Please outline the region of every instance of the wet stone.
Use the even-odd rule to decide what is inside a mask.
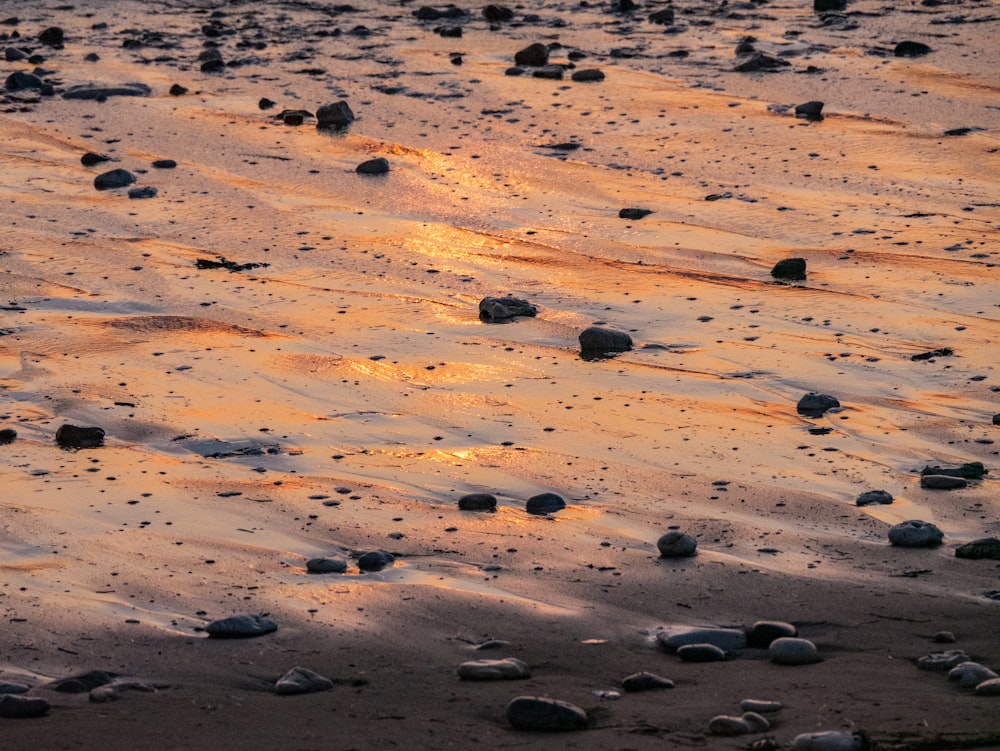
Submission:
[[[865,491],[859,495],[856,500],[856,505],[860,507],[871,505],[887,505],[892,504],[894,497],[886,491],[882,490]]]
[[[772,268],[771,272],[772,278],[793,281],[801,281],[806,279],[807,275],[807,264],[805,258],[786,258],[778,261]]]
[[[830,395],[811,392],[801,397],[797,404],[797,410],[799,414],[810,417],[820,417],[826,412],[832,409],[836,409],[841,406],[839,400]]]
[[[933,524],[919,520],[908,520],[892,526],[888,533],[889,542],[894,546],[903,547],[933,547],[941,544],[943,540],[943,532]]]
[[[49,702],[42,698],[10,695],[0,695],[0,718],[19,719],[39,717],[47,713],[50,708]]]
[[[633,345],[631,336],[624,332],[596,326],[592,326],[580,333],[579,338],[581,353],[584,358],[597,359],[613,354],[630,351]]]
[[[674,687],[674,682],[671,680],[653,673],[643,671],[628,676],[622,680],[622,687],[624,691],[632,693],[645,691],[669,689]]]
[[[19,71],[16,71],[8,76],[5,81],[5,90],[12,91],[37,90],[42,88],[43,84],[42,80],[37,76]]]
[[[525,66],[540,67],[548,64],[548,51],[547,47],[539,43],[535,43],[522,49],[515,54],[515,64],[519,66]]]
[[[29,686],[23,684],[9,683],[0,683],[0,694],[22,694],[29,691]]]
[[[145,186],[143,187],[133,188],[128,191],[128,198],[134,200],[149,199],[157,197],[158,192],[157,188],[152,186]]]
[[[588,728],[588,720],[585,711],[579,707],[568,702],[544,697],[521,696],[514,699],[508,704],[506,711],[507,720],[514,728],[519,730],[556,732],[584,730]]]
[[[4,445],[12,443],[16,440],[17,436],[16,430],[9,428],[0,429],[0,445]]]
[[[205,629],[209,636],[215,638],[252,638],[276,631],[278,627],[275,622],[261,615],[238,615],[212,621]]]
[[[131,173],[123,169],[115,169],[97,176],[94,180],[94,187],[98,190],[106,190],[126,187],[136,182],[137,178]]]
[[[551,64],[535,68],[532,72],[532,76],[536,78],[555,80],[560,80],[564,77],[565,69],[562,65]]]
[[[173,169],[177,167],[177,162],[172,159],[159,159],[161,160],[156,160],[151,163],[151,166],[157,169]]]
[[[930,475],[947,476],[975,480],[981,479],[988,472],[983,464],[977,461],[964,463],[957,467],[925,466],[921,471],[921,476]]]
[[[947,671],[955,667],[964,662],[969,662],[970,660],[963,650],[954,649],[941,652],[936,652],[919,658],[916,662],[918,668],[922,670],[935,671]]]
[[[947,677],[951,681],[955,682],[962,687],[974,687],[987,680],[996,679],[999,677],[994,671],[985,666],[975,662],[963,662],[948,671]]]
[[[332,689],[334,685],[332,680],[304,667],[293,667],[276,682],[274,689],[278,695],[288,695],[320,692]]]
[[[503,680],[514,680],[528,678],[530,674],[528,667],[524,662],[516,658],[504,658],[502,659],[487,659],[468,661],[461,663],[458,668],[458,677],[464,680],[480,681]]]
[[[358,559],[358,566],[361,571],[368,572],[378,572],[388,567],[392,567],[395,561],[395,557],[392,554],[385,551],[372,551],[362,554]]]
[[[709,721],[708,728],[710,733],[714,735],[729,737],[734,736],[745,735],[751,732],[750,725],[741,717],[736,717],[724,715],[719,715],[714,717]]]
[[[348,566],[346,561],[338,557],[329,558],[323,557],[307,560],[306,565],[307,573],[315,574],[343,573],[347,571]]]
[[[758,648],[768,648],[775,639],[798,636],[796,626],[786,622],[776,621],[757,621],[748,632],[747,641],[749,647]]]
[[[571,76],[571,80],[575,82],[599,82],[604,80],[606,76],[604,72],[598,69],[583,69],[574,72]]]
[[[727,652],[714,644],[702,643],[695,643],[681,646],[676,651],[677,656],[684,662],[693,662],[698,663],[724,661],[728,658]]]
[[[795,737],[789,747],[789,751],[866,751],[871,747],[864,734],[847,731],[820,731],[822,732],[800,734]]]
[[[552,493],[542,493],[528,499],[526,503],[526,509],[527,513],[535,515],[545,515],[557,512],[565,508],[566,504],[563,498],[556,494]]]
[[[1000,413],[998,413],[993,415],[992,420],[992,424],[995,425],[1000,425]]]
[[[920,42],[910,41],[903,41],[896,45],[893,52],[894,56],[899,57],[907,57],[911,58],[924,56],[928,54],[932,51],[928,45]]]
[[[147,85],[140,83],[130,83],[118,86],[103,86],[91,84],[84,84],[70,87],[62,93],[62,98],[72,100],[103,101],[114,96],[141,97],[149,97],[153,90]]]
[[[641,208],[622,208],[618,214],[619,218],[630,220],[639,220],[653,213],[652,210]]]
[[[818,662],[820,658],[816,647],[814,643],[806,639],[790,637],[784,637],[774,640],[769,647],[769,654],[773,663],[784,665],[804,665]]]
[[[379,157],[366,161],[358,165],[355,170],[357,174],[364,175],[382,175],[387,173],[390,168],[388,160],[383,157]]]
[[[822,111],[824,103],[820,101],[810,101],[797,105],[794,110],[795,118],[805,119],[814,122],[823,121]]]
[[[487,297],[482,299],[479,304],[479,316],[482,321],[491,323],[508,321],[516,317],[533,317],[537,315],[537,308],[525,300],[509,296],[503,297]]]
[[[1000,539],[994,538],[981,538],[961,545],[956,549],[955,554],[957,558],[973,559],[1000,560]]]
[[[694,536],[678,531],[671,531],[661,536],[657,541],[656,545],[661,557],[667,558],[688,557],[695,555],[697,548],[697,541]]]
[[[483,493],[474,493],[463,495],[458,502],[458,506],[460,510],[471,511],[483,511],[492,512],[496,510],[497,502],[496,497],[491,494]]]
[[[920,486],[925,489],[951,490],[964,488],[968,486],[968,482],[965,478],[946,475],[927,474],[920,477]]]
[[[743,649],[747,646],[747,637],[745,632],[741,629],[706,627],[675,626],[666,628],[657,635],[657,643],[668,652],[674,652],[683,646],[691,644],[712,644],[724,651],[735,651]]]
[[[55,441],[61,448],[70,449],[98,448],[104,444],[105,432],[101,427],[86,427],[64,424],[56,431]]]

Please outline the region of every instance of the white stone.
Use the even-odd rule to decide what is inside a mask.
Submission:
[[[287,695],[319,692],[331,689],[334,685],[332,680],[304,667],[294,667],[278,680],[275,685],[275,692],[280,695]]]
[[[866,745],[862,736],[858,734],[845,731],[825,731],[816,733],[800,734],[794,738],[790,747],[790,751],[862,751]]]
[[[1000,678],[994,678],[982,682],[975,687],[975,694],[978,696],[1000,696]]]
[[[520,679],[529,677],[529,670],[527,664],[516,658],[505,658],[501,659],[486,659],[463,662],[458,669],[458,676],[465,680],[509,680]]]
[[[792,637],[783,637],[773,641],[769,648],[769,653],[773,663],[785,665],[803,665],[818,662],[820,658],[815,644],[807,639]]]
[[[966,687],[974,687],[985,681],[1000,677],[993,671],[985,666],[975,662],[964,662],[951,669],[948,673],[948,679],[952,681],[957,681],[959,686]]]

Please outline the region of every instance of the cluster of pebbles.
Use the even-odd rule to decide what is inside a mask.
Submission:
[[[917,659],[916,664],[919,669],[929,671],[946,672],[948,680],[963,688],[972,688],[976,696],[1000,696],[1000,675],[988,667],[971,659],[964,650],[955,648],[931,653]],[[956,642],[956,638],[952,632],[940,632],[933,637],[936,642],[944,644]]]

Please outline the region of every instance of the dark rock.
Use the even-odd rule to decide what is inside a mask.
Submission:
[[[8,683],[0,683],[0,694],[22,694],[27,693],[30,689],[30,687],[24,684]]]
[[[4,57],[7,62],[17,62],[26,59],[29,54],[24,51],[14,47],[7,47],[4,51]]]
[[[968,482],[965,478],[948,475],[927,474],[921,475],[920,482],[921,487],[927,489],[935,489],[946,490],[961,489],[968,486]]]
[[[648,16],[648,20],[650,23],[662,25],[673,25],[675,18],[675,13],[673,8],[665,8],[652,13]]]
[[[756,46],[757,38],[751,35],[741,37],[734,51],[737,57],[741,57],[747,55],[756,51]]]
[[[177,162],[172,159],[160,159],[152,162],[151,166],[157,169],[173,169],[177,167]]]
[[[778,70],[785,67],[789,67],[790,63],[786,60],[774,57],[761,52],[754,52],[745,59],[741,61],[734,67],[734,71],[739,72],[756,72],[760,71],[767,72]]]
[[[363,162],[357,166],[355,171],[359,174],[364,175],[382,175],[387,173],[390,169],[388,160],[383,157],[379,157]]]
[[[510,9],[504,6],[494,4],[490,4],[485,7],[483,11],[483,17],[492,23],[503,22],[512,20],[514,16],[514,12]]]
[[[749,647],[758,648],[766,648],[778,638],[797,637],[797,629],[793,624],[779,621],[759,621],[754,623],[747,635],[747,643]]]
[[[822,111],[824,103],[820,101],[811,101],[795,106],[795,117],[817,122],[823,120]]]
[[[120,168],[98,175],[94,180],[94,187],[98,190],[107,190],[125,187],[134,183],[137,181],[136,176],[126,170]]]
[[[224,72],[226,67],[225,62],[221,59],[208,59],[201,63],[200,70],[202,73],[209,74],[218,74]]]
[[[46,687],[58,692],[75,694],[80,693],[87,693],[95,688],[109,684],[117,677],[115,673],[99,670],[95,670],[86,673],[57,680],[51,683]]]
[[[346,101],[341,100],[334,103],[321,106],[316,112],[317,124],[317,128],[322,129],[340,130],[348,127],[355,119],[355,115]]]
[[[493,323],[507,321],[516,317],[535,317],[538,309],[533,305],[524,300],[508,296],[500,298],[492,297],[485,298],[479,302],[479,316],[482,321]]]
[[[320,692],[332,689],[334,685],[332,680],[304,667],[294,667],[277,681],[274,688],[275,692],[280,695],[289,695]]]
[[[988,473],[983,464],[977,461],[964,463],[958,467],[925,466],[921,471],[921,475],[943,475],[978,480]]]
[[[623,690],[630,693],[654,690],[670,689],[674,687],[674,682],[667,678],[648,672],[639,672],[626,677],[622,681],[622,686]]]
[[[819,417],[829,410],[841,407],[839,400],[830,395],[813,393],[815,392],[810,392],[801,397],[797,404],[797,409],[798,413],[809,417]]]
[[[726,651],[712,644],[702,643],[681,645],[677,650],[677,655],[683,662],[709,662],[724,661],[728,658]]]
[[[177,97],[187,94],[189,90],[185,87],[175,83],[171,85],[168,93],[172,96]]]
[[[459,499],[458,506],[460,510],[471,511],[485,511],[492,512],[496,510],[497,501],[496,497],[491,494],[483,493],[474,493],[464,495]]]
[[[134,200],[155,198],[157,196],[158,192],[157,188],[152,186],[143,186],[145,187],[133,188],[128,191],[128,198]]]
[[[560,65],[552,64],[550,65],[545,65],[537,68],[532,71],[532,76],[538,78],[556,80],[560,80],[564,77],[565,68]]]
[[[552,493],[542,493],[529,498],[526,504],[526,509],[527,513],[535,515],[545,515],[557,512],[565,508],[566,504],[563,498],[556,494]]]
[[[932,51],[930,47],[923,43],[911,41],[904,41],[899,43],[895,46],[893,54],[897,57],[920,57],[928,54]]]
[[[59,27],[49,27],[38,34],[38,39],[41,44],[52,47],[61,47],[64,42],[64,31]]]
[[[5,81],[5,90],[10,91],[37,90],[43,86],[42,80],[37,76],[19,71],[16,71],[8,76]]]
[[[545,697],[520,696],[512,700],[508,705],[506,711],[507,720],[515,729],[531,731],[547,731],[552,732],[585,730],[588,726],[588,719],[585,711],[579,707],[570,703]]]
[[[0,695],[0,718],[17,719],[22,719],[38,717],[47,713],[50,708],[49,702],[42,698],[8,695]]]
[[[0,445],[4,445],[12,443],[16,440],[17,434],[16,430],[8,428],[0,429]]]
[[[516,658],[486,659],[467,661],[460,664],[457,672],[459,677],[464,680],[482,681],[513,680],[524,679],[530,677],[530,671],[526,663]]]
[[[102,86],[90,84],[84,84],[71,87],[61,94],[64,99],[74,100],[101,101],[114,96],[141,97],[147,97],[153,92],[148,85],[140,83],[131,83],[118,86]]]
[[[427,6],[424,6],[412,12],[418,20],[428,20],[432,21],[444,19],[452,19],[461,18],[467,15],[465,11],[453,5],[449,5],[443,9],[439,9]]]
[[[814,0],[814,11],[820,13],[844,11],[846,8],[847,4],[846,0]]]
[[[916,354],[911,356],[911,361],[924,361],[939,357],[954,356],[954,349],[946,347],[934,350]]]
[[[858,507],[872,505],[887,505],[892,503],[894,499],[892,495],[886,491],[882,490],[873,490],[861,493],[856,500],[856,504]]]
[[[548,48],[544,45],[540,43],[535,43],[519,51],[515,55],[515,64],[519,66],[524,66],[539,67],[548,64]]]
[[[105,431],[99,427],[82,427],[64,423],[56,432],[55,441],[61,448],[70,449],[96,448],[104,445]]]
[[[204,629],[211,638],[249,638],[259,636],[276,631],[278,627],[275,622],[261,615],[237,615],[213,621]]]
[[[652,210],[641,208],[622,208],[618,214],[619,218],[630,220],[639,220],[652,213]]]
[[[955,554],[957,558],[1000,560],[1000,539],[994,538],[981,538],[962,545],[956,548]]]
[[[606,76],[604,72],[598,69],[582,69],[572,73],[571,78],[574,82],[599,82],[604,80]]]
[[[504,72],[504,75],[510,77],[518,77],[523,75],[527,72],[523,68],[515,66],[507,68]]]
[[[893,546],[904,547],[933,547],[941,544],[943,540],[943,534],[939,528],[932,524],[921,520],[908,520],[895,525],[888,531],[888,539]]]
[[[272,109],[277,103],[265,97],[258,100],[258,107],[261,111]]]
[[[306,564],[307,573],[314,574],[343,573],[347,571],[348,566],[346,561],[338,557],[330,558],[322,557],[308,560]]]
[[[803,665],[812,664],[820,661],[820,657],[814,643],[806,639],[790,637],[783,637],[774,640],[769,647],[769,655],[774,663],[782,665]]]
[[[937,631],[932,638],[932,641],[936,643],[945,643],[952,644],[957,641],[955,634],[949,631]],[[957,550],[956,555],[957,557]]]
[[[458,26],[448,26],[446,27],[440,27],[434,30],[436,33],[443,38],[461,38],[463,34],[462,28]]]
[[[358,566],[361,571],[368,572],[377,572],[394,565],[395,558],[392,554],[385,551],[372,551],[362,554],[358,559]]]
[[[88,167],[103,163],[110,161],[110,157],[92,152],[88,152],[81,157],[81,164]]]
[[[801,281],[806,279],[806,260],[803,258],[785,258],[777,262],[773,267],[771,271],[772,278],[794,281]]]
[[[657,541],[656,545],[661,557],[667,558],[688,557],[695,555],[697,547],[697,541],[694,536],[677,531],[670,531],[661,536]]]
[[[287,112],[282,115],[282,120],[285,125],[292,126],[298,126],[302,125],[305,119],[301,112]]]
[[[631,351],[633,343],[631,337],[628,333],[600,327],[594,326],[586,329],[578,335],[582,356],[586,359],[599,359],[615,353]]]
[[[621,13],[627,13],[635,10],[636,6],[634,0],[613,0],[611,7],[612,12]]]
[[[992,420],[992,424],[995,425],[1000,425],[1000,413],[998,413],[993,415]]]

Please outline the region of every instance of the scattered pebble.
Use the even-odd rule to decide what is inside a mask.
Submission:
[[[98,175],[94,180],[94,188],[101,191],[125,187],[136,182],[137,178],[131,173],[126,170],[120,168]]]
[[[797,105],[794,110],[796,118],[804,119],[814,122],[818,122],[823,120],[822,110],[824,105],[823,101],[810,101],[805,103]],[[803,276],[805,270],[803,264]]]
[[[975,695],[980,696],[1000,696],[1000,678],[994,678],[985,681],[979,684],[975,688]]]
[[[769,647],[769,654],[773,663],[784,665],[804,665],[818,662],[820,658],[815,644],[807,639],[792,637],[783,637],[774,640]]]
[[[856,506],[881,505],[888,505],[893,503],[894,499],[892,495],[886,491],[882,490],[874,490],[861,493],[856,500]]]
[[[797,409],[798,413],[808,417],[819,417],[829,410],[840,408],[840,403],[838,399],[830,395],[810,392],[800,398],[797,404]]]
[[[522,49],[515,54],[515,64],[519,66],[525,66],[540,67],[548,64],[548,47],[539,43],[534,43],[527,47]]]
[[[158,188],[151,186],[143,186],[145,187],[133,188],[128,191],[128,198],[133,200],[140,199],[146,199],[155,198],[158,193]]]
[[[585,730],[588,726],[587,714],[583,709],[568,702],[544,697],[521,696],[514,699],[508,704],[506,711],[507,720],[515,729],[534,731],[568,731]]]
[[[388,160],[383,157],[378,157],[359,164],[355,169],[356,173],[363,175],[382,175],[387,173],[390,168]]]
[[[571,76],[571,79],[575,82],[599,82],[604,80],[606,76],[604,72],[598,69],[583,69],[574,72]]]
[[[88,167],[103,163],[111,160],[107,155],[99,154],[92,152],[86,152],[81,158],[81,164]]]
[[[950,631],[937,631],[932,638],[932,641],[936,643],[955,643],[957,640],[955,634]]]
[[[526,663],[516,658],[505,658],[501,659],[486,659],[462,662],[459,666],[458,674],[461,679],[477,681],[522,679],[530,677],[530,672]]]
[[[275,622],[261,615],[238,615],[212,621],[205,629],[209,636],[215,638],[247,638],[260,636],[277,630],[278,626]]]
[[[741,701],[740,705],[743,710],[748,712],[752,712],[763,715],[768,714],[777,714],[782,708],[782,704],[777,701],[750,699],[749,698]]]
[[[652,210],[634,207],[632,208],[621,208],[618,214],[619,218],[630,220],[639,220],[652,213]]]
[[[566,504],[563,498],[553,493],[542,493],[529,498],[526,504],[526,509],[527,513],[535,515],[545,515],[557,512],[565,508]]]
[[[98,687],[109,684],[118,676],[114,673],[100,670],[89,671],[89,672],[56,680],[48,684],[46,688],[62,693],[87,693]]]
[[[395,557],[390,553],[381,550],[367,552],[359,556],[358,561],[358,566],[361,571],[368,572],[377,572],[394,565]]]
[[[347,571],[348,565],[344,559],[337,557],[322,557],[310,559],[306,562],[307,573],[314,574],[343,573]]]
[[[892,526],[888,533],[889,542],[894,546],[903,547],[933,547],[941,544],[943,540],[943,532],[933,524],[919,520],[908,520]]]
[[[747,635],[747,643],[749,647],[762,648],[767,648],[778,638],[797,637],[797,628],[792,624],[780,621],[759,621],[754,623]]]
[[[480,511],[495,512],[497,504],[497,500],[494,495],[485,493],[470,493],[462,496],[457,503],[460,510],[471,511]]]
[[[322,106],[316,111],[317,125],[317,129],[337,130],[341,130],[348,127],[355,119],[355,115],[346,101],[341,100],[334,103]]]
[[[709,722],[708,727],[710,734],[721,736],[735,736],[747,734],[751,732],[750,726],[742,717],[738,717],[723,715],[714,716]]]
[[[516,317],[534,317],[537,313],[537,307],[524,300],[510,296],[504,297],[486,297],[479,302],[479,316],[482,321],[491,323],[506,322]]]
[[[691,535],[677,531],[671,531],[663,535],[658,539],[656,544],[661,557],[667,558],[688,557],[696,555],[697,541],[695,537]]]
[[[867,751],[871,746],[865,734],[846,731],[824,731],[822,732],[800,734],[794,738],[789,748],[790,751]]]
[[[0,695],[0,717],[14,719],[34,718],[46,714],[50,708],[49,702],[42,698],[10,695]]]
[[[963,650],[954,649],[941,652],[936,652],[919,658],[916,662],[918,668],[922,670],[937,671],[946,671],[951,669],[964,662],[970,661],[968,657]]]
[[[274,687],[275,692],[280,695],[288,695],[320,692],[332,689],[334,685],[332,680],[304,667],[294,667],[278,679]]]
[[[929,54],[932,50],[928,45],[920,42],[908,41],[902,41],[895,46],[893,53],[895,57],[920,57]]]
[[[640,672],[628,676],[622,680],[622,687],[625,692],[637,692],[667,689],[674,688],[674,682],[669,679],[650,672]]]

